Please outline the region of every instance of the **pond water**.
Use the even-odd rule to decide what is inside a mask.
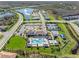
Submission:
[[[23,14],[26,20],[29,20],[31,17],[31,13],[32,15],[33,9],[31,8],[27,8],[18,10],[17,11]]]

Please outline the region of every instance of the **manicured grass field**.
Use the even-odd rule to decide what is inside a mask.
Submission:
[[[55,20],[54,16],[50,15],[49,14],[50,21],[51,21]]]
[[[16,50],[21,49],[25,49],[26,44],[26,40],[23,38],[19,36],[12,36],[8,43],[7,42],[6,49],[11,49]]]

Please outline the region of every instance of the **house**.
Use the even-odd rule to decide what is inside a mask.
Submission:
[[[57,24],[47,24],[47,28],[50,30],[59,30]]]
[[[16,14],[9,12],[7,12],[3,14],[0,14],[0,27],[2,25],[6,25],[11,21],[12,17],[14,17]]]
[[[79,15],[69,15],[61,17],[66,20],[70,20],[79,19]]]
[[[0,14],[0,19],[4,18],[5,17],[6,18],[11,17],[15,15],[14,13],[7,12],[3,14]]]
[[[53,35],[54,36],[58,36],[59,35],[58,31],[51,31]]]
[[[38,17],[35,16],[31,19],[36,20],[40,20],[40,17],[36,16]]]
[[[49,40],[49,43],[53,45],[58,45],[58,41],[56,40]]]
[[[46,20],[50,20],[50,18],[49,17],[45,17]]]
[[[7,26],[0,26],[0,31],[3,32],[7,30],[4,30],[8,27]]]
[[[6,52],[5,51],[1,51],[0,54],[0,58],[16,58],[17,54],[16,53]]]
[[[43,14],[43,15],[46,20],[50,20],[50,19],[46,13]]]
[[[65,38],[64,34],[60,34],[61,38]]]
[[[40,30],[41,31],[36,31],[36,34],[39,35],[46,35],[48,33],[46,31]]]
[[[29,35],[33,35],[37,34],[33,31],[30,31],[25,34]]]

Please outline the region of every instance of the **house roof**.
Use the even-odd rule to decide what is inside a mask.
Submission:
[[[37,31],[36,34],[48,34],[44,31]]]
[[[0,54],[0,58],[16,58],[16,55],[18,54],[9,52],[1,51]]]
[[[59,32],[58,34],[58,31],[52,31],[52,33],[54,36],[58,36]]]

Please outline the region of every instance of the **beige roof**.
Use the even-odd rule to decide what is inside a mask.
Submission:
[[[16,58],[16,55],[18,54],[9,52],[1,51],[0,54],[0,58]]]

